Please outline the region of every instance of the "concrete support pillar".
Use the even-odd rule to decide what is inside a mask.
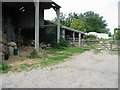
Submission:
[[[120,28],[120,0],[118,3],[118,28]]]
[[[36,0],[38,1],[34,3],[35,5],[35,48],[38,53],[39,51],[39,0]]]
[[[57,10],[56,8],[57,20],[57,42],[59,42],[60,38],[60,8],[58,8]]]
[[[73,32],[73,42],[75,42],[75,32]]]
[[[79,33],[79,46],[80,48],[81,40],[81,33]]]
[[[3,40],[2,35],[2,33],[4,29],[2,27],[2,23],[3,25],[2,21],[3,17],[2,16],[2,2],[0,0],[0,42],[4,41]],[[2,50],[2,47],[0,47],[0,50]],[[2,60],[2,59],[1,58],[1,60]]]
[[[62,38],[66,39],[65,38],[65,29],[63,29],[62,32]]]

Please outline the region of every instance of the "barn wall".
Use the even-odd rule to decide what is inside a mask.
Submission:
[[[15,33],[15,29],[16,31],[18,26],[17,22],[18,24],[18,19],[19,15],[17,11],[14,9],[9,7],[3,6],[1,7],[3,7],[2,12],[2,27],[3,33],[4,31],[7,35],[7,41],[10,42],[11,40],[15,41],[15,36],[16,38]]]
[[[21,14],[20,19],[20,20],[19,24],[20,22],[19,27],[22,29],[28,29],[35,28],[35,7],[33,6],[31,7],[27,7],[25,8],[25,12],[21,12],[20,16]],[[42,9],[40,9],[40,15],[39,13],[40,19],[39,17],[40,21],[39,25],[41,28],[45,28],[43,27],[44,23],[44,10]]]
[[[23,36],[24,40],[23,38],[24,42],[27,42],[28,40],[28,42],[33,39],[35,39],[35,9],[34,5],[32,6],[23,7],[25,8],[25,12],[22,12],[18,9],[8,7],[4,6],[3,11],[3,22],[2,20],[3,24],[3,29],[5,33],[6,31],[7,35],[8,42],[12,40],[16,42],[17,42],[18,32],[20,28],[21,32],[21,36]],[[52,41],[56,41],[56,35],[57,31],[56,33],[57,27],[55,26],[56,27],[41,27],[41,25],[43,26],[44,24],[44,10],[42,9],[40,9],[40,42],[44,42],[48,43]],[[49,24],[48,22],[47,24]]]
[[[32,8],[27,7],[26,9],[25,7],[25,12],[21,12],[20,15],[19,27],[22,29],[27,29],[34,28],[35,27],[34,23],[35,25],[35,20],[34,7]]]

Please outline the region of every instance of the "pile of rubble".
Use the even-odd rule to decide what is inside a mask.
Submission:
[[[7,43],[7,36],[4,32],[1,36],[0,34],[0,52],[3,60],[8,60],[10,56],[15,55],[17,55],[18,54],[17,45],[16,43],[11,40],[12,41]],[[16,53],[13,51],[17,50]]]
[[[99,47],[96,49],[104,49],[113,50],[117,50],[117,46],[113,45],[114,42],[112,41],[100,41],[99,43]]]
[[[51,47],[51,44],[46,44],[43,42],[41,43],[40,44],[41,49],[46,49]]]

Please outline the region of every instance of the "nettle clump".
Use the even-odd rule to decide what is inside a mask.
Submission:
[[[69,43],[70,42],[64,39],[60,39],[59,43],[55,42],[52,43],[52,47],[59,49],[63,47],[68,47]]]

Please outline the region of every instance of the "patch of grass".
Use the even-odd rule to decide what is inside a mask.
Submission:
[[[85,50],[83,48],[79,47],[63,47],[65,48],[61,49],[62,51],[71,52],[72,54],[77,53],[83,53]]]
[[[10,70],[12,67],[5,63],[0,63],[0,73],[7,73],[9,70],[10,72]]]
[[[45,61],[40,63],[42,66],[47,66],[56,64],[60,62],[61,62],[65,61],[63,60],[69,57],[70,56],[71,56],[76,53],[83,53],[85,50],[83,48],[79,47],[63,47],[60,49],[52,49],[52,53],[51,50],[49,50],[51,51],[47,53],[51,54],[56,55],[56,57],[48,57],[48,60]],[[59,55],[60,55],[61,56],[59,56]],[[57,56],[57,55],[58,55],[58,56]]]
[[[47,66],[54,65],[65,61],[66,58],[68,58],[73,55],[77,53],[83,53],[85,50],[81,47],[62,47],[59,49],[52,48],[44,50],[45,51],[41,53],[43,53],[42,56],[38,57],[40,56],[30,55],[32,56],[28,56],[26,57],[34,60],[37,60],[37,62],[33,64],[20,64],[20,66],[18,67],[14,67],[10,70],[12,71],[18,71],[16,72],[25,71],[29,71],[35,68],[42,67],[40,68]],[[9,70],[11,69],[7,69]]]
[[[40,63],[42,66],[47,66],[56,64],[62,61],[64,61],[65,58],[68,58],[68,56],[61,56],[57,57],[49,57],[48,60]]]

